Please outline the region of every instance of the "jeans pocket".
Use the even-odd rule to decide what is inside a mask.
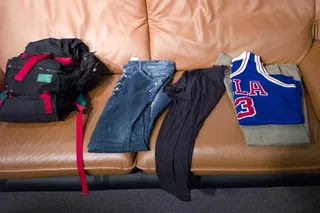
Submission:
[[[139,71],[140,74],[144,77],[149,80],[153,80],[154,79],[153,75],[146,70],[147,69],[141,68]]]

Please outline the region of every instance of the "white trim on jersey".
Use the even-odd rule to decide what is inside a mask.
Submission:
[[[255,61],[256,65],[258,65],[258,63],[262,63],[261,58],[260,56],[255,55]],[[265,74],[269,75],[265,69],[262,70]],[[258,66],[255,67],[257,67],[257,71],[258,70]]]
[[[250,53],[248,52],[243,52],[241,55],[233,59],[232,62],[240,60],[242,60],[242,62],[238,70],[230,74],[230,78],[232,78],[238,75],[244,71],[246,67],[250,57]]]
[[[296,85],[294,84],[287,84],[280,81],[279,80],[274,78],[270,76],[264,68],[261,61],[260,60],[260,56],[255,55],[256,68],[258,72],[259,73],[269,81],[280,86],[288,88],[296,88]]]
[[[233,62],[245,59],[247,54],[248,53],[250,52],[245,51],[238,56],[232,59],[232,63]]]

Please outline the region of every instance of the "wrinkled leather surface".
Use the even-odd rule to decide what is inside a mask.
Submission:
[[[310,130],[312,143],[310,145],[291,147],[247,147],[246,145],[231,102],[226,93],[207,119],[198,136],[196,141],[193,155],[191,171],[197,175],[234,174],[266,174],[291,172],[320,172],[320,123],[315,116],[311,107],[308,106]],[[138,153],[137,159],[137,167],[148,173],[155,174],[155,159],[154,154],[156,138],[165,115],[162,115],[156,124],[155,129],[151,137],[150,144],[151,151]],[[181,72],[175,78],[176,81]]]
[[[320,25],[320,0],[315,0],[315,14],[316,12],[315,17],[314,30],[313,34],[314,32],[314,39],[319,40],[320,38],[319,23]]]
[[[4,71],[7,59],[22,53],[28,42],[48,37],[76,37],[81,39],[90,47],[90,51],[97,51],[96,53],[109,67],[114,72],[121,72],[122,67],[133,55],[142,59],[149,59],[149,41],[147,23],[146,5],[144,0],[113,0],[107,1],[95,0],[91,1],[81,0],[68,1],[62,0],[53,1],[31,0],[2,0],[0,4],[0,36],[0,66]],[[77,175],[75,156],[75,113],[62,123],[44,124],[16,124],[0,123],[0,178],[9,178],[38,177],[72,175]],[[118,174],[129,173],[134,167],[135,154],[131,153],[119,154],[84,154],[85,166],[89,174],[99,175],[106,174]],[[91,93],[93,110],[89,117],[85,137],[84,149],[86,152],[89,139],[102,110],[119,76],[115,76],[112,80]]]
[[[313,108],[314,109],[318,119],[320,119],[320,86],[319,82],[320,76],[320,41],[315,41],[311,49],[308,54],[299,65],[299,69],[300,68],[303,75],[303,79],[307,90],[310,95]]]
[[[97,55],[115,72],[121,72],[122,67],[133,55],[142,59],[149,59],[149,37],[147,23],[146,5],[145,0],[89,0],[57,0],[53,1],[33,0],[0,0],[0,33],[1,37],[0,42],[0,66],[4,71],[7,59],[22,53],[25,46],[31,41],[42,39],[47,37],[64,38],[76,37],[83,40],[89,47],[91,51],[97,51]]]
[[[266,63],[299,63],[306,55],[310,48],[312,43],[315,15],[314,1],[277,1],[273,0],[253,1],[223,1],[219,0],[201,1],[165,1],[147,0],[147,5],[150,30],[150,48],[151,58],[162,58],[176,61],[177,66],[180,70],[211,66],[215,63],[219,53],[223,52],[233,56],[239,55],[244,49],[260,55]],[[198,175],[221,174],[251,174],[320,171],[319,123],[310,105],[310,98],[308,98],[309,116],[312,144],[307,146],[299,147],[246,147],[243,137],[230,101],[224,95],[203,126],[196,141],[191,170]],[[150,142],[151,151],[138,154],[137,167],[149,173],[155,173],[154,150],[157,132],[158,132],[163,118],[163,115],[156,126]],[[311,99],[315,95],[310,93]],[[171,35],[175,35],[174,40]]]
[[[192,171],[198,175],[221,174],[251,174],[297,172],[320,172],[320,124],[313,111],[320,112],[319,86],[315,83],[318,78],[319,44],[315,43],[309,54],[313,39],[319,39],[318,23],[320,19],[319,0],[285,0],[280,2],[276,0],[241,0],[237,1],[227,0],[204,0],[200,1],[188,0],[108,0],[75,0],[71,1],[59,0],[54,1],[32,0],[0,0],[0,67],[4,70],[7,59],[21,53],[28,42],[48,37],[77,37],[83,40],[108,66],[113,72],[121,73],[121,67],[133,56],[142,59],[174,60],[179,70],[209,67],[215,64],[220,51],[235,57],[245,50],[262,56],[265,63],[300,63],[308,94],[309,118],[312,144],[301,147],[246,147],[244,140],[229,99],[224,95],[205,123],[197,139],[192,164]],[[0,178],[20,178],[77,175],[75,156],[75,112],[65,122],[45,124],[18,124],[0,123]],[[154,150],[156,138],[164,115],[157,122],[150,141],[151,151],[138,153],[137,160],[135,153],[115,154],[97,154],[87,153],[87,144],[102,110],[114,87],[119,75],[115,75],[91,93],[93,109],[89,115],[85,132],[84,147],[84,156],[86,171],[91,175],[125,174],[131,172],[136,166],[149,173],[155,173]],[[178,72],[174,77],[175,81],[181,76],[182,72]]]
[[[0,67],[0,91],[3,91],[5,88],[5,75],[3,71],[2,71]]]
[[[150,51],[152,59],[165,59],[175,61],[178,70],[192,69],[212,66],[215,62],[220,52],[225,53],[234,57],[239,55],[245,50],[261,55],[266,63],[299,63],[307,53],[311,45],[312,39],[312,26],[314,22],[315,15],[314,0],[285,0],[280,2],[277,0],[261,0],[257,1],[251,0],[205,0],[201,1],[189,0],[147,0],[147,5],[150,33]]]
[[[62,122],[42,124],[22,124],[6,123],[0,122],[0,134],[1,138],[0,149],[0,178],[15,178],[38,177],[56,176],[77,175],[76,162],[75,143],[76,111],[65,120],[67,121]],[[115,85],[120,76],[119,74],[106,78],[102,85],[90,93],[92,108],[88,118],[85,130],[84,143],[84,154],[85,168],[88,173],[92,175],[115,174],[123,174],[131,172],[135,166],[135,153],[113,154],[103,154],[87,153],[87,147],[88,143],[100,115],[107,100],[110,96]]]

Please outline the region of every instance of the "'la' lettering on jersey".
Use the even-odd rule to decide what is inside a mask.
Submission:
[[[263,64],[259,56],[249,52],[243,52],[241,55],[233,59],[232,64],[232,72],[230,76],[232,83],[232,87],[234,94],[234,105],[240,125],[251,125],[276,124],[299,124],[304,123],[304,120],[302,106],[302,90],[300,81],[295,81],[292,76],[276,75],[269,75],[263,66]]]

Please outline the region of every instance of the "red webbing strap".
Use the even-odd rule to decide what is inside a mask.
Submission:
[[[29,58],[25,63],[17,74],[16,74],[14,79],[17,81],[23,81],[24,78],[36,63],[40,60],[44,58],[49,58],[50,56],[50,54],[43,54],[39,55],[35,55]]]
[[[64,65],[67,66],[74,66],[76,64],[75,60],[71,57],[56,57],[54,58],[57,62],[58,61]],[[21,58],[30,57],[34,56],[36,55],[32,54],[22,53],[21,56]]]
[[[84,107],[77,103],[75,103],[77,108],[79,111],[77,115],[76,122],[76,157],[78,172],[82,189],[82,194],[87,195],[88,195],[88,188],[86,180],[85,172],[84,168],[83,149],[83,121]]]
[[[52,104],[51,95],[49,93],[45,92],[43,92],[40,96],[41,100],[42,98],[44,102],[45,112],[47,114],[51,114],[52,112]]]
[[[72,58],[55,57],[55,60],[58,61],[66,66],[74,66],[76,64],[74,59]]]
[[[35,56],[35,54],[22,53],[21,56],[21,58],[30,57]]]

